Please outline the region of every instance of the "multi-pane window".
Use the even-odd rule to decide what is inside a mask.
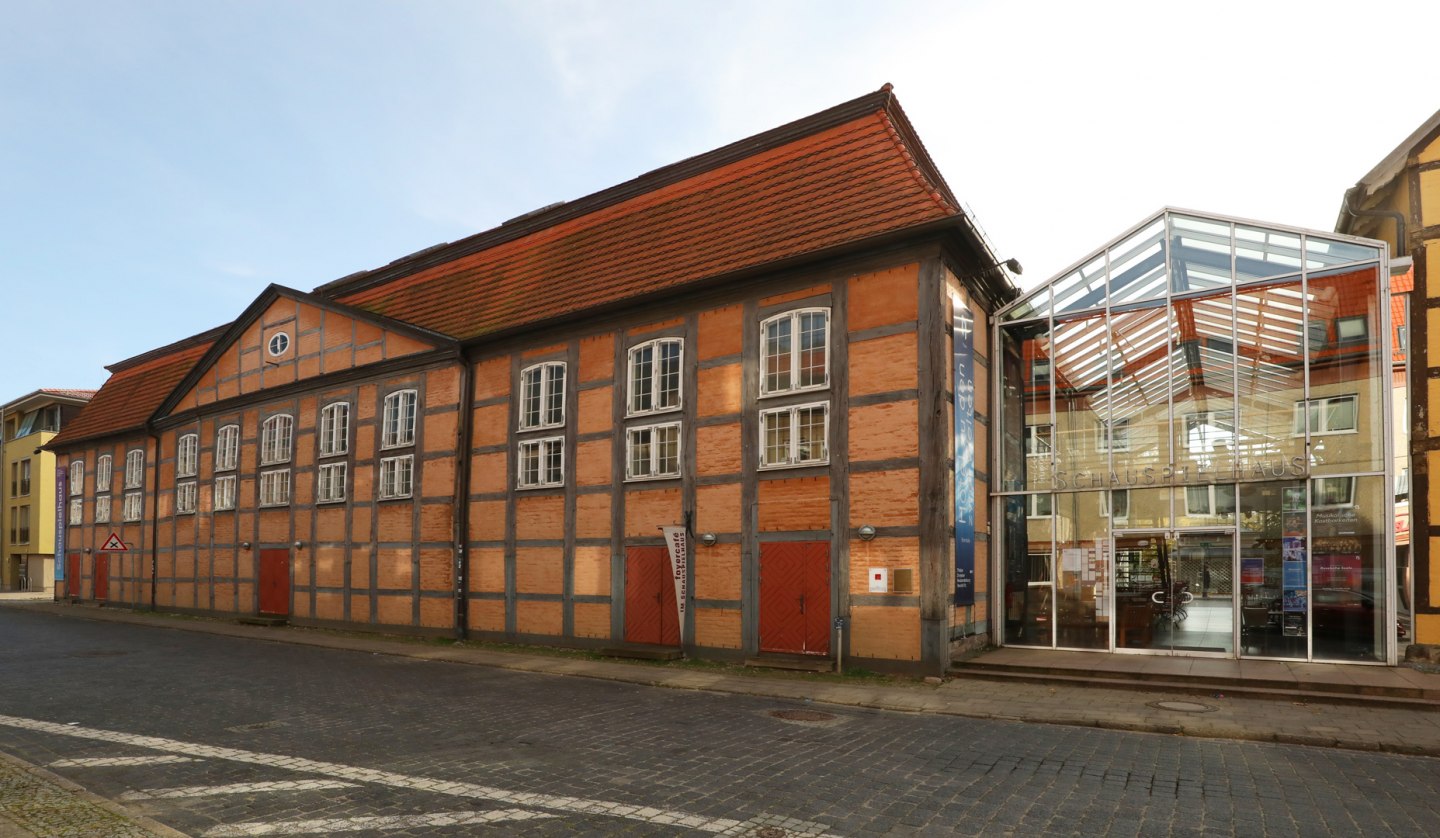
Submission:
[[[1130,434],[1129,419],[1117,419],[1109,422],[1101,421],[1097,430],[1097,451],[1102,453],[1111,452],[1122,452],[1130,450]]]
[[[193,481],[176,484],[175,505],[176,514],[195,514],[197,503],[197,484]]]
[[[83,521],[83,498],[75,497],[68,500],[68,506],[67,523],[70,525],[80,525]]]
[[[290,472],[287,468],[260,472],[259,485],[259,502],[261,506],[279,506],[288,504],[290,497]]]
[[[1186,450],[1209,453],[1219,448],[1229,447],[1234,444],[1235,434],[1233,409],[1220,411],[1207,411],[1188,414],[1184,416],[1185,437],[1183,443]]]
[[[566,365],[560,362],[550,362],[529,367],[521,371],[521,392],[519,426],[521,430],[527,430],[563,426],[565,418],[564,410],[566,377]]]
[[[380,462],[379,483],[379,498],[384,499],[407,498],[413,495],[413,476],[414,454],[392,457],[382,458]]]
[[[16,497],[29,495],[31,490],[31,462],[28,458],[11,463],[10,484],[10,496]]]
[[[1368,318],[1364,315],[1340,317],[1336,321],[1336,332],[1337,342],[1341,344],[1365,343],[1368,339]]]
[[[415,437],[417,400],[417,390],[404,390],[387,395],[384,401],[382,419],[381,448],[391,448],[413,445]]]
[[[680,476],[680,423],[664,424],[631,428],[627,430],[627,479],[648,479]]]
[[[1024,431],[1024,451],[1027,456],[1044,457],[1049,457],[1052,449],[1052,426],[1048,423],[1038,425],[1026,425]]]
[[[84,461],[77,460],[72,462],[69,467],[68,488],[68,494],[72,496],[79,496],[84,494]],[[28,461],[26,461],[27,469],[28,472]],[[28,494],[28,484],[26,487]]]
[[[761,325],[761,357],[760,396],[811,389],[828,387],[829,357],[828,349],[829,309],[818,308],[793,311],[764,320]]]
[[[828,461],[828,403],[815,403],[764,411],[760,412],[761,453],[760,467],[775,467],[822,464]]]
[[[1354,433],[1357,429],[1357,398],[1354,394],[1322,398],[1313,398],[1306,402],[1296,402],[1292,432],[1295,436],[1305,433],[1307,414],[1310,434]]]
[[[140,488],[143,484],[143,478],[145,455],[143,449],[133,449],[126,454],[126,466],[124,482],[124,487],[128,489],[133,488]],[[127,518],[126,520],[138,520],[138,514],[136,519]]]
[[[1052,495],[1045,492],[1045,494],[1034,494],[1026,496],[1027,517],[1046,517],[1051,515],[1053,506]]]
[[[1236,509],[1234,484],[1214,484],[1212,485],[1194,485],[1185,487],[1186,515],[1199,516],[1232,515]]]
[[[293,418],[286,413],[269,417],[262,425],[261,431],[260,464],[265,465],[281,463],[290,461],[293,436]]]
[[[642,343],[629,350],[628,376],[630,396],[628,410],[630,416],[678,409],[681,405],[681,369],[684,341],[675,337]]]
[[[1326,477],[1312,479],[1311,503],[1314,508],[1327,507],[1347,507],[1354,506],[1355,500],[1355,479],[1351,477]]]
[[[337,402],[328,405],[322,409],[319,419],[319,455],[323,457],[346,454],[348,450],[348,441],[350,406],[347,402]],[[412,411],[412,429],[413,427],[413,409]]]
[[[316,495],[316,503],[339,502],[345,500],[346,490],[347,462],[341,461],[322,463],[318,469]],[[382,484],[384,477],[384,468],[382,460]]]
[[[95,475],[95,492],[100,493],[108,493],[111,489],[113,467],[111,454],[104,454],[97,457]]]
[[[213,489],[213,506],[216,511],[233,510],[236,506],[236,478],[233,474],[215,478]]]
[[[1097,493],[1099,500],[1099,510],[1101,517],[1111,518],[1113,522],[1122,522],[1128,519],[1129,495],[1129,490],[1114,490],[1108,492],[1104,491]]]
[[[95,507],[94,522],[98,524],[103,523],[109,523],[111,519],[111,497],[108,495],[100,495],[95,498]]]
[[[548,438],[528,440],[520,442],[517,482],[519,488],[532,488],[564,485],[564,437],[550,437]]]
[[[140,492],[126,492],[123,498],[122,516],[124,521],[129,522],[139,521],[143,514],[143,494]]]
[[[185,434],[180,437],[177,444],[177,453],[175,470],[177,477],[187,477],[196,475],[198,471],[198,434]]]
[[[239,426],[231,424],[219,428],[216,439],[214,471],[223,471],[234,470],[238,463],[238,451],[240,432]]]

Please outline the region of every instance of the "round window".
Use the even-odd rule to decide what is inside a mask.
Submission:
[[[268,343],[268,350],[270,355],[275,356],[279,356],[284,354],[288,348],[290,341],[288,334],[283,332],[279,332],[271,336]]]

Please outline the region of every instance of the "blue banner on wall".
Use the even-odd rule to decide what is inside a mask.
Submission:
[[[954,467],[955,584],[954,605],[973,605],[975,601],[975,467],[973,313],[957,299],[954,304],[953,321]]]
[[[56,499],[54,549],[54,578],[57,583],[65,581],[66,547],[66,540],[68,519],[66,502],[68,498],[67,484],[68,474],[66,468],[57,467],[56,478]],[[57,585],[57,590],[61,587]]]

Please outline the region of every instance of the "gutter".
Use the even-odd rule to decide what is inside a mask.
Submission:
[[[1357,185],[1345,192],[1343,204],[1345,213],[1356,218],[1364,217],[1371,218],[1389,218],[1395,223],[1397,235],[1397,250],[1403,255],[1409,255],[1409,250],[1407,236],[1407,218],[1402,212],[1391,210],[1369,210],[1356,208],[1357,196],[1363,186]]]

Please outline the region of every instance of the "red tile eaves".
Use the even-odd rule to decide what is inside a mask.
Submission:
[[[140,429],[160,404],[210,346],[207,340],[114,372],[75,419],[68,424],[46,447],[53,449],[63,448],[82,441]]]

